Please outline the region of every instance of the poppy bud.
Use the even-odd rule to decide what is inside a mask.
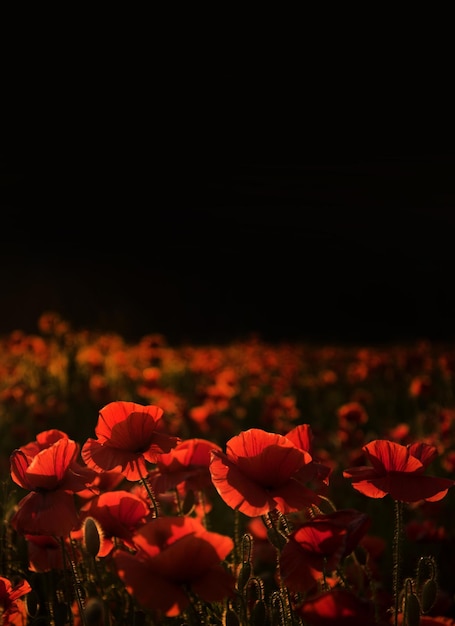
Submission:
[[[102,601],[98,598],[91,598],[87,601],[84,613],[85,623],[89,626],[102,626],[104,623],[104,606]]]
[[[25,603],[28,617],[35,618],[38,614],[40,606],[38,594],[33,589],[25,596]]]
[[[236,613],[232,608],[228,608],[225,613],[224,626],[240,626],[240,621]]]
[[[262,600],[257,600],[254,604],[251,613],[251,619],[250,623],[254,626],[263,626],[267,621],[267,610],[265,602]]]
[[[101,527],[100,527],[98,522],[92,517],[87,517],[84,522],[83,527],[83,538],[85,547],[88,553],[94,558],[98,555],[100,549],[102,533]]]
[[[420,615],[421,613],[419,600],[415,594],[412,592],[405,595],[404,612],[404,617],[403,624],[406,626],[419,626],[420,622]]]
[[[435,603],[438,589],[437,584],[434,578],[429,578],[431,579],[426,580],[422,587],[421,596],[421,603],[422,613],[428,613]]]
[[[251,574],[251,563],[248,561],[241,564],[237,582],[238,589],[241,590],[244,588],[250,578]]]

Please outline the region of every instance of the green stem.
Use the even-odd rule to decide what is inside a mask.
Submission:
[[[396,500],[394,501],[395,521],[393,543],[393,587],[394,609],[394,626],[398,626],[399,599],[400,595],[400,569],[401,549],[403,530],[403,502]]]
[[[81,584],[73,555],[66,550],[65,541],[64,537],[60,537],[60,541],[64,562],[66,561],[69,565],[70,572],[72,577],[73,589],[78,607],[81,622],[83,626],[87,626],[85,611],[85,607],[81,589]],[[73,616],[70,608],[69,614],[70,620],[71,626],[74,622]],[[69,535],[69,545],[72,549],[71,537]],[[69,597],[69,605],[71,608],[71,600]]]
[[[137,465],[138,472],[140,476],[140,481],[146,490],[152,505],[154,513],[154,518],[157,518],[159,515],[159,510],[157,502],[154,494],[150,484],[146,477],[141,474],[139,463]]]

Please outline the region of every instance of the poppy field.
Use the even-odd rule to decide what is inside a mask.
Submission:
[[[162,334],[149,334],[132,345],[117,334],[75,329],[57,313],[44,312],[34,335],[17,330],[0,338],[0,471],[1,477],[0,624],[61,626],[182,625],[340,626],[455,625],[455,346],[421,340],[408,345],[359,346],[295,344],[268,344],[255,335],[226,345],[169,345]]]

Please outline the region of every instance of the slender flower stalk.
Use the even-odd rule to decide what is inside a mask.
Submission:
[[[393,547],[393,591],[394,613],[394,626],[398,626],[399,602],[401,587],[400,583],[401,567],[401,551],[403,540],[403,503],[398,500],[394,500],[394,524]]]
[[[145,475],[142,475],[141,470],[139,463],[137,463],[137,470],[140,477],[139,481],[141,485],[142,484],[146,491],[152,505],[155,519],[159,516],[159,507],[154,493],[150,484]]]
[[[60,540],[61,548],[63,556],[63,561],[68,564],[72,579],[72,585],[78,608],[81,621],[83,626],[88,626],[85,617],[85,605],[82,593],[82,587],[73,555],[68,553],[63,536]],[[74,619],[71,609],[69,612],[70,625],[74,625]],[[72,546],[71,537],[69,537],[69,545]],[[69,593],[69,599],[71,596]]]

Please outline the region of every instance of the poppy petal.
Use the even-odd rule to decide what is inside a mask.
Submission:
[[[147,475],[147,470],[142,455],[135,454],[127,450],[121,450],[113,448],[106,444],[101,443],[97,440],[89,438],[84,444],[81,451],[82,458],[87,465],[98,472],[113,471],[120,471],[129,481],[136,481]]]
[[[128,591],[145,609],[163,611],[166,616],[171,617],[177,616],[189,606],[189,598],[178,583],[161,576],[159,571],[152,571],[147,562],[142,561],[138,556],[120,550],[114,553],[114,559],[119,577],[123,580]]]
[[[275,508],[276,502],[268,491],[254,481],[245,476],[235,464],[230,461],[223,453],[214,452],[212,455],[212,460],[209,468],[214,486],[225,503],[234,510],[238,510],[248,516],[254,517],[266,514]]]
[[[402,445],[388,440],[375,440],[362,447],[369,458],[373,466],[380,475],[387,471],[406,472],[413,472],[421,470],[423,467],[422,463],[416,458],[410,455],[409,449]]]
[[[59,537],[67,537],[72,530],[78,526],[79,520],[73,495],[60,490],[54,491],[32,492],[26,496],[18,503],[18,507],[11,520],[12,526],[19,532],[23,534],[31,534],[51,535]]]

